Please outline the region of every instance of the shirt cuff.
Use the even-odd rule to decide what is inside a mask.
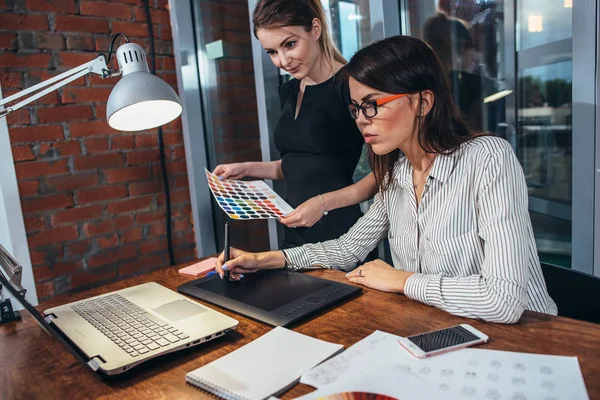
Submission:
[[[441,276],[437,275],[423,274],[415,273],[408,278],[405,284],[404,294],[411,299],[419,301],[428,305],[434,305],[436,298],[438,298]]]
[[[301,247],[290,248],[283,250],[287,256],[288,264],[285,269],[295,270],[309,268],[311,265],[309,257],[307,253],[303,248],[305,246],[299,246]]]

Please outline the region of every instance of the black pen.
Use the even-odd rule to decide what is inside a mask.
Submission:
[[[224,249],[224,257],[223,264],[227,263],[228,260],[229,262],[230,254],[230,242],[229,223],[225,221],[225,228]],[[225,271],[224,272],[224,279],[229,280],[230,275],[228,270],[227,270]]]

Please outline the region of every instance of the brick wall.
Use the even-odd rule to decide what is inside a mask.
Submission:
[[[130,133],[111,130],[105,120],[106,100],[116,80],[102,80],[96,76],[86,76],[8,116],[9,131],[38,296],[42,301],[58,294],[97,285],[168,264],[164,216],[164,197],[159,164],[156,130]],[[122,31],[134,42],[149,50],[144,13],[139,0],[85,1],[73,0],[0,0],[0,83],[5,97],[54,75],[93,59],[99,52],[107,52],[112,34]],[[173,238],[177,263],[194,257],[194,243],[185,155],[180,120],[164,127],[165,148],[173,209]],[[157,74],[174,87],[176,80],[167,0],[150,0],[156,47]]]

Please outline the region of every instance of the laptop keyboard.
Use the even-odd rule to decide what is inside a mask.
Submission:
[[[189,336],[173,327],[164,321],[154,316],[118,294],[112,294],[107,296],[72,305],[71,308],[131,356],[136,357],[149,352],[189,338]]]

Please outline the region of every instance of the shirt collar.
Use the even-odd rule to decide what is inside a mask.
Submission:
[[[450,154],[437,154],[429,175],[432,178],[438,180],[443,183],[446,182],[454,169],[458,159],[460,149]],[[402,156],[396,163],[394,171],[394,177],[402,187],[410,187],[412,184],[412,167],[406,157]]]

